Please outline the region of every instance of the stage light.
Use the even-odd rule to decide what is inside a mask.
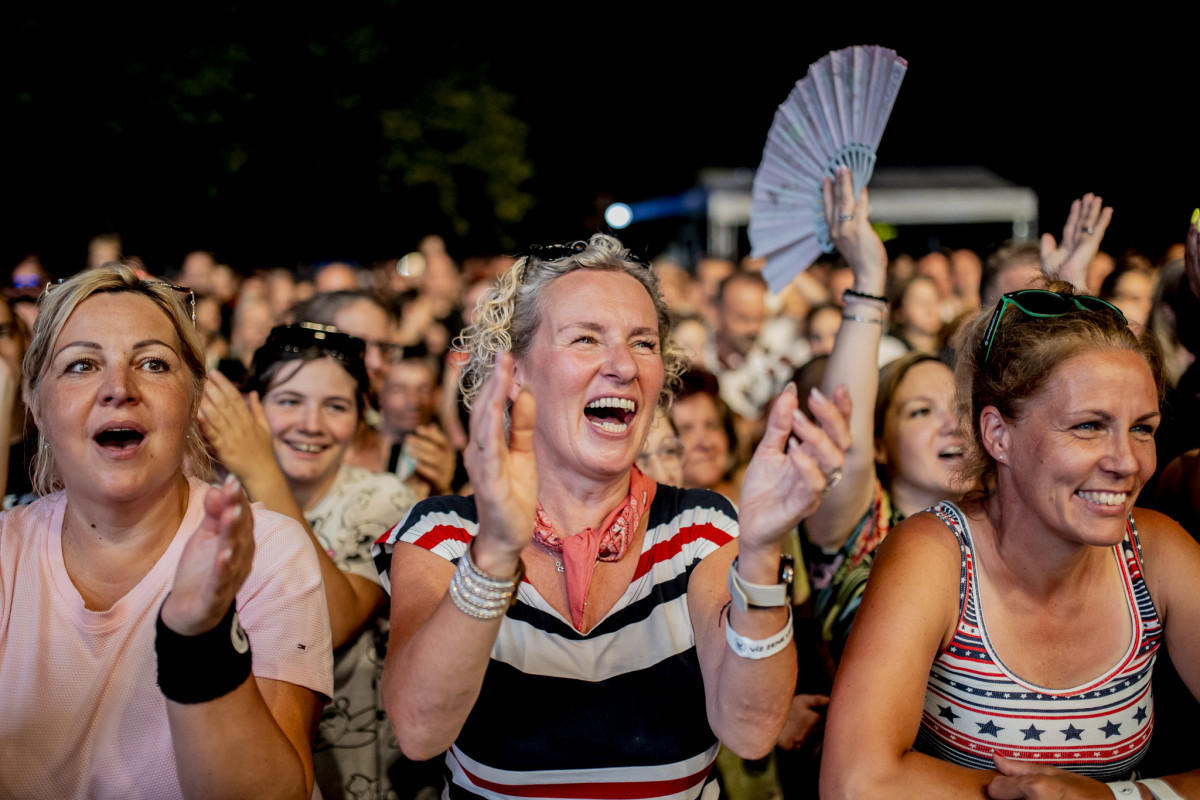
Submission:
[[[632,222],[633,216],[631,207],[624,203],[612,203],[606,210],[604,215],[607,223],[611,228],[619,230],[625,228]]]

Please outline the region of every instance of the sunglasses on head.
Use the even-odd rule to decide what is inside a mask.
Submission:
[[[363,361],[366,345],[363,340],[341,331],[335,327],[311,322],[300,322],[294,324],[278,326],[272,330],[266,344],[288,353],[303,353],[315,348],[346,364],[351,364]]]
[[[586,241],[579,240],[562,244],[539,245],[535,244],[530,245],[524,254],[527,259],[534,259],[551,262],[579,254],[585,251],[590,244]],[[625,260],[633,262],[643,267],[648,267],[645,261],[637,256],[630,253],[625,256]]]
[[[187,297],[192,324],[196,325],[196,296],[194,291],[187,287],[179,286],[165,281],[141,279],[140,284],[146,286],[161,286],[177,293],[182,297]],[[66,282],[69,278],[60,278],[45,286],[44,293],[49,294],[55,289]],[[117,291],[124,291],[123,288]]]
[[[1027,289],[1011,292],[1003,295],[991,317],[980,348],[984,353],[983,364],[987,363],[990,356],[990,351],[1001,319],[1009,306],[1014,306],[1027,316],[1040,319],[1061,317],[1078,311],[1111,313],[1123,324],[1127,324],[1127,319],[1121,310],[1108,302],[1092,296],[1065,294],[1039,289]]]

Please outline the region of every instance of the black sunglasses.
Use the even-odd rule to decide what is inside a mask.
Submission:
[[[535,244],[530,245],[522,255],[528,260],[533,259],[550,262],[555,261],[584,252],[590,244],[586,241],[579,240],[562,244],[543,245]],[[649,268],[648,262],[631,252],[624,256],[624,260],[635,263],[644,268]]]
[[[1119,308],[1101,299],[1091,296],[1058,293],[1040,289],[1025,289],[1004,294],[992,315],[981,344],[981,349],[984,353],[983,364],[987,363],[990,356],[990,352],[1001,318],[1009,306],[1014,306],[1026,315],[1033,318],[1054,318],[1078,311],[1111,313],[1124,324],[1128,324],[1125,316]]]
[[[283,352],[300,354],[315,348],[346,364],[362,363],[366,347],[364,340],[341,331],[335,327],[311,322],[300,322],[295,324],[277,326],[271,332],[265,345]]]

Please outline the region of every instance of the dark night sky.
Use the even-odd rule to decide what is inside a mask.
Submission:
[[[815,19],[797,10],[775,19],[758,12],[659,22],[646,12],[631,21],[586,17],[530,21],[459,19],[415,24],[406,6],[360,3],[323,11],[324,18],[282,18],[248,7],[215,4],[196,19],[161,19],[151,14],[80,12],[66,24],[43,13],[13,19],[4,78],[6,113],[17,142],[6,165],[11,203],[5,253],[10,262],[36,251],[59,273],[73,271],[91,234],[116,227],[154,269],[176,264],[187,250],[205,246],[241,269],[334,257],[375,258],[398,255],[439,225],[430,214],[374,197],[371,161],[352,157],[374,133],[370,121],[332,114],[317,101],[323,86],[338,87],[335,70],[310,75],[286,69],[289,46],[336,31],[371,26],[385,54],[356,95],[402,103],[403,88],[450,69],[476,74],[516,99],[511,111],[529,125],[527,152],[536,174],[523,186],[537,201],[525,220],[504,230],[514,241],[557,241],[585,235],[599,194],[630,201],[687,190],[703,167],[756,167],[775,108],[810,64],[829,50],[857,43],[887,43],[909,60],[909,70],[878,153],[881,166],[978,164],[1039,193],[1043,228],[1060,228],[1071,198],[1095,190],[1117,209],[1106,248],[1116,252],[1136,246],[1156,258],[1167,243],[1181,238],[1192,208],[1200,203],[1199,171],[1188,157],[1196,140],[1196,59],[1186,20],[1156,25],[1114,21],[1103,37],[1040,21],[1020,34],[966,28],[911,33],[916,14],[897,22],[873,19],[848,32],[833,25],[853,12]],[[230,43],[246,49],[257,94],[214,135],[170,125],[169,99],[158,94],[155,69]],[[217,195],[202,190],[207,161],[232,136],[264,135],[289,153],[290,166],[249,182],[226,181]],[[630,243],[652,255],[671,238],[673,225],[628,231]],[[457,251],[500,249],[497,240],[478,236],[450,242]]]

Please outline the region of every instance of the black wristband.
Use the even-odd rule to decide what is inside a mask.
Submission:
[[[843,293],[843,300],[847,297],[857,298],[872,301],[883,304],[885,306],[889,305],[886,297],[874,295],[856,291],[852,289],[846,289]]]
[[[158,682],[161,692],[171,701],[183,704],[193,704],[205,702],[221,697],[239,687],[251,673],[252,658],[249,641],[237,617],[235,604],[231,603],[228,613],[212,630],[193,636],[182,635],[168,628],[162,620],[161,609],[157,618],[155,647],[157,655]]]

